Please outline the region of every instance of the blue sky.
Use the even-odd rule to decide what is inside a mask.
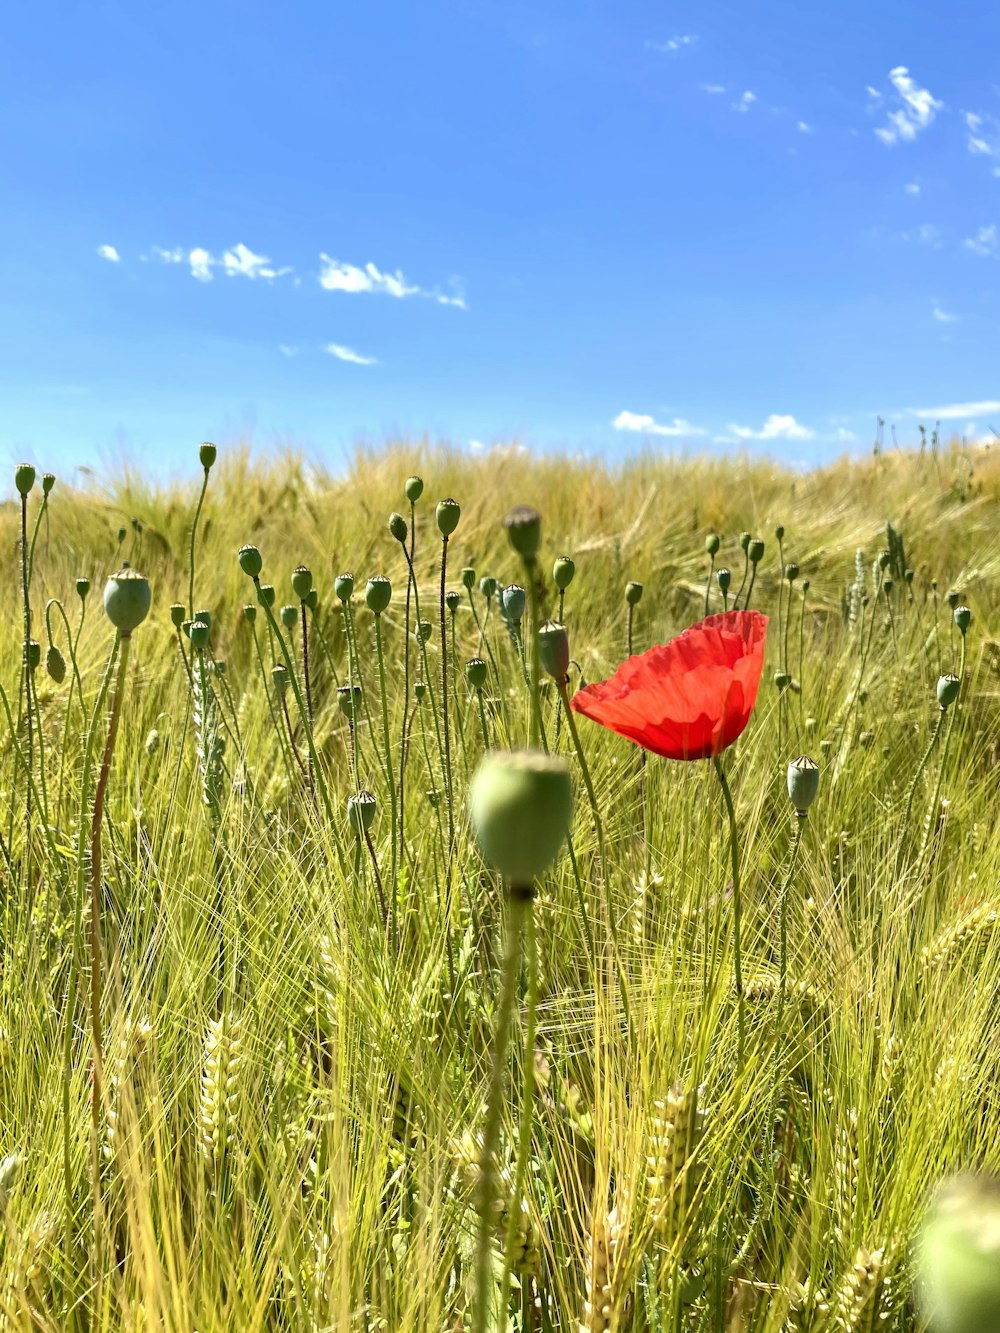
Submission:
[[[761,447],[798,461],[870,446],[879,413],[909,442],[920,419],[975,436],[1000,426],[997,295],[1000,254],[1000,87],[991,55],[1000,49],[1000,8],[966,0],[791,5],[768,0],[657,4],[636,0],[454,0],[150,5],[39,0],[0,13],[0,450],[60,469],[117,455],[187,468],[201,438],[297,444],[332,462],[356,441],[425,433],[471,447],[518,438],[534,446],[624,452],[651,440],[667,447]]]

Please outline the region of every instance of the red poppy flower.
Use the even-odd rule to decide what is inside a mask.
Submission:
[[[657,754],[670,759],[690,760],[714,757],[735,741],[745,729],[755,704],[762,671],[768,618],[758,611],[730,611],[708,617],[666,644],[627,659],[610,679],[584,687],[570,700],[572,709]]]

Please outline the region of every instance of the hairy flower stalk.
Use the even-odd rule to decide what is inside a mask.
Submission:
[[[199,521],[206,494],[210,471],[216,459],[216,445],[206,442],[199,447],[199,458],[203,471],[202,483],[191,527],[189,547],[189,588],[188,613],[193,620],[195,612],[195,598],[194,594],[196,545]]]
[[[706,581],[704,600],[704,616],[708,617],[710,608],[710,596],[714,574],[715,558],[720,548],[720,538],[712,532],[705,540],[705,548],[709,558],[709,569]]]
[[[397,795],[392,759],[389,726],[388,698],[386,681],[385,658],[382,624],[382,617],[391,597],[391,585],[388,579],[381,576],[376,576],[369,580],[366,591],[366,602],[374,618],[376,648],[386,780],[390,809],[390,835],[392,900],[391,905],[394,935],[397,931]]]
[[[781,1034],[787,983],[787,910],[790,887],[808,813],[818,791],[819,767],[808,755],[802,755],[789,765],[787,776],[787,790],[795,812],[795,833],[786,876],[781,888],[779,967],[780,984],[777,1026],[777,1031]]]
[[[27,526],[27,510],[28,496],[34,484],[36,470],[29,464],[20,464],[15,471],[15,483],[20,499],[20,567],[23,623],[21,688],[23,692],[25,715],[25,744],[28,774],[33,774],[33,712],[31,696],[31,670],[30,666],[31,618],[29,582]],[[25,863],[28,881],[30,885],[32,856],[31,825],[32,817],[31,784],[29,779],[25,789]]]
[[[714,755],[713,764],[721,786],[729,823],[729,834],[732,874],[733,925],[733,946],[735,985],[737,996],[738,1041],[737,1064],[739,1072],[743,1069],[745,1044],[745,998],[742,973],[742,904],[738,831],[731,792],[719,755]]]
[[[449,840],[449,852],[454,844],[454,797],[450,747],[450,730],[448,700],[448,659],[446,613],[446,581],[449,538],[457,528],[461,511],[457,502],[451,498],[439,502],[436,512],[437,523],[442,539],[440,570],[439,603],[441,657],[441,708],[443,743],[443,762],[446,792]]]

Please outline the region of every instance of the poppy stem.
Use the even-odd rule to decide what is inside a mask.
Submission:
[[[779,971],[780,981],[777,1030],[781,1032],[787,985],[787,902],[794,870],[800,847],[806,818],[805,812],[796,815],[796,829],[788,868],[781,892],[780,913],[780,938]]]
[[[713,576],[714,572],[715,558],[714,554],[710,554],[710,560],[709,571],[705,589],[704,610],[704,615],[706,619],[709,615],[710,597]]]
[[[740,874],[740,860],[737,828],[733,801],[729,785],[720,759],[717,754],[712,760],[718,776],[727,810],[730,828],[730,845],[733,892],[733,913],[734,967],[738,1006],[738,1069],[742,1071],[745,1048],[745,1001],[742,974],[742,908]]]

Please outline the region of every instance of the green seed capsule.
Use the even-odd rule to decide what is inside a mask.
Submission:
[[[210,611],[203,609],[199,609],[195,611],[193,618],[194,620],[203,622],[211,628],[213,622],[213,618]]]
[[[786,577],[789,583],[792,584],[798,576],[800,571],[797,563],[793,562],[786,565]]]
[[[992,1176],[968,1176],[949,1180],[939,1191],[923,1227],[917,1254],[919,1303],[933,1333],[987,1333],[1000,1328],[1000,1180]]]
[[[957,627],[964,636],[971,624],[973,619],[971,610],[968,606],[960,605],[953,610],[954,621]]]
[[[710,557],[714,557],[718,553],[721,544],[719,535],[712,533],[705,538],[705,548],[706,552]]]
[[[466,679],[471,687],[477,690],[481,689],[486,682],[488,671],[487,664],[482,658],[474,657],[467,662],[465,668]]]
[[[891,564],[891,552],[887,549],[882,549],[879,554],[878,561],[879,568],[882,572]]]
[[[567,630],[564,625],[553,620],[548,620],[540,626],[538,634],[539,658],[542,668],[557,682],[565,681],[569,671],[570,659],[570,648]]]
[[[110,577],[105,585],[103,601],[106,614],[117,631],[125,636],[132,633],[147,616],[151,603],[151,588],[146,578],[132,568],[125,567]]]
[[[751,533],[748,531],[742,531],[739,538],[739,543],[742,551],[746,554],[748,550],[751,539]]]
[[[510,584],[503,589],[501,595],[501,609],[506,619],[512,623],[519,623],[524,614],[526,602],[526,593],[524,588],[516,584]]]
[[[91,584],[90,579],[84,576],[80,576],[75,581],[75,589],[81,601],[85,601],[90,590]]]
[[[313,585],[313,577],[310,569],[304,565],[300,564],[294,570],[291,577],[291,583],[293,591],[300,602],[305,599]]]
[[[290,629],[294,628],[298,622],[299,610],[298,606],[291,604],[285,604],[280,609],[279,615],[281,623],[285,628]]]
[[[370,791],[364,790],[355,795],[350,796],[347,803],[348,817],[351,828],[359,839],[363,839],[365,834],[371,829],[377,808],[376,798]]]
[[[472,567],[464,567],[460,572],[460,576],[463,587],[469,592],[474,588],[476,580],[476,570]]]
[[[276,593],[274,587],[269,584],[260,584],[258,587],[258,598],[259,602],[269,608],[273,608],[276,598]]]
[[[37,641],[32,639],[27,642],[27,650],[26,654],[28,667],[31,671],[37,670],[41,662],[41,644]]]
[[[960,692],[961,681],[956,675],[950,673],[939,676],[936,689],[937,697],[941,710],[944,711],[957,701]]]
[[[775,686],[781,691],[786,690],[791,684],[792,678],[789,673],[780,671],[775,673],[773,678]]]
[[[303,605],[311,611],[315,612],[318,606],[318,593],[316,588],[312,586],[303,600]]]
[[[243,614],[246,621],[251,624],[255,624],[257,613],[257,609],[255,605],[251,604],[245,604],[243,608]]]
[[[914,571],[911,567],[904,571],[904,579],[907,585],[912,585],[914,577]]]
[[[345,572],[336,576],[334,583],[335,594],[341,602],[346,603],[351,599],[354,591],[355,582],[353,573],[349,572]]]
[[[279,697],[284,695],[290,682],[289,672],[283,663],[277,663],[271,670],[271,677],[274,688]]]
[[[117,541],[120,546],[127,534],[127,531],[125,527],[119,527],[117,531]]]
[[[225,659],[216,659],[211,665],[212,673],[218,677],[222,677],[226,675],[227,671],[227,664]]]
[[[42,474],[42,489],[44,497],[50,495],[54,487],[56,480],[55,475],[49,471]]]
[[[731,571],[726,567],[721,567],[716,572],[716,578],[719,588],[724,594],[727,593],[731,585]]]
[[[217,448],[214,443],[204,442],[199,446],[199,460],[204,470],[208,472],[215,463],[217,456]]]
[[[569,556],[563,555],[555,560],[553,566],[553,581],[558,591],[565,591],[572,583],[576,570],[575,562]]]
[[[427,692],[427,687],[425,682],[417,680],[414,684],[414,694],[415,700],[418,704],[423,702]]]
[[[425,620],[420,620],[416,627],[416,631],[419,642],[423,645],[428,644],[433,632],[433,627],[431,623]]]
[[[169,609],[169,612],[172,625],[176,628],[180,628],[185,619],[185,607],[179,603],[172,603]]]
[[[627,605],[634,607],[640,603],[643,593],[643,584],[634,581],[630,581],[626,584],[625,593],[625,598]]]
[[[243,545],[238,552],[238,561],[243,572],[250,578],[259,578],[262,570],[262,558],[258,548],[253,545]]]
[[[404,489],[407,500],[412,504],[416,504],[423,492],[424,486],[423,480],[419,476],[413,475],[406,480]]]
[[[947,602],[950,609],[955,610],[959,604],[961,599],[958,591],[954,590],[950,590],[947,594]]]
[[[450,590],[445,593],[445,604],[449,612],[454,615],[457,611],[461,601],[460,594],[456,591]]]
[[[450,537],[457,528],[461,513],[460,505],[454,499],[449,498],[439,501],[436,510],[436,519],[437,525],[443,537]]]
[[[394,511],[390,516],[388,524],[389,532],[394,539],[401,544],[406,542],[408,534],[408,526],[404,517],[399,513]]]
[[[376,575],[369,579],[366,588],[365,598],[368,608],[376,615],[382,614],[389,606],[391,598],[391,581],[383,575]]]
[[[818,792],[820,772],[819,767],[813,759],[807,755],[802,755],[789,764],[787,772],[787,786],[789,797],[799,817],[804,818],[809,808],[815,800]]]
[[[494,577],[488,576],[483,576],[479,582],[480,593],[488,600],[495,596],[498,590],[498,582]]]
[[[776,525],[774,532],[776,540],[780,543],[783,539],[785,531],[784,526],[780,524]]]
[[[210,635],[210,626],[203,621],[195,619],[191,624],[189,631],[189,637],[193,648],[197,651],[202,651],[208,646]]]
[[[569,833],[573,804],[572,784],[567,764],[560,758],[531,751],[491,752],[482,759],[470,786],[470,817],[484,859],[517,889],[524,891],[545,871],[558,853]]]
[[[51,644],[47,651],[45,665],[47,674],[56,684],[60,684],[64,681],[66,673],[66,664],[64,656],[56,645]]]
[[[757,538],[750,541],[747,553],[750,561],[753,565],[757,565],[763,557],[765,550],[765,544],[762,539]]]
[[[339,710],[351,721],[359,715],[362,699],[362,693],[360,685],[345,684],[338,687],[337,693]]]
[[[504,517],[503,524],[512,547],[522,558],[530,560],[537,556],[541,540],[541,515],[533,506],[523,504],[514,507]]]
[[[23,498],[27,497],[34,485],[36,477],[36,470],[34,466],[26,463],[16,465],[15,472],[15,485],[18,492]]]

